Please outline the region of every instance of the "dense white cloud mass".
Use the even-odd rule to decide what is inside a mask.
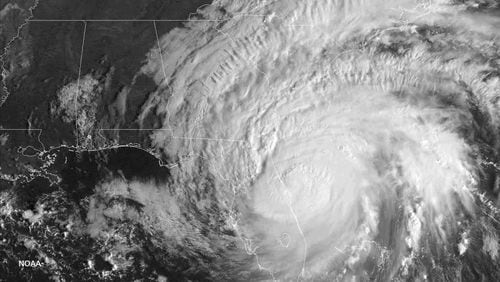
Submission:
[[[481,252],[490,259],[485,268],[497,264],[498,242],[494,229],[494,206],[480,195],[484,164],[493,160],[497,134],[499,80],[495,73],[498,57],[497,41],[499,18],[486,13],[467,13],[464,8],[475,4],[453,5],[447,1],[325,1],[218,1],[200,10],[201,18],[214,21],[194,21],[161,37],[163,63],[156,48],[152,50],[142,72],[154,77],[160,88],[150,98],[144,109],[163,117],[163,130],[151,136],[154,145],[175,163],[169,188],[181,207],[191,202],[207,213],[216,210],[236,236],[238,248],[248,254],[224,254],[226,260],[241,261],[251,256],[255,273],[261,273],[258,279],[307,280],[369,278],[387,281],[391,279],[424,279],[430,275],[444,280],[466,275],[473,265],[467,265],[469,252]],[[197,238],[209,246],[218,238],[197,234]],[[211,203],[204,202],[202,193],[211,192]],[[479,246],[478,250],[469,251],[470,244]],[[470,232],[485,238],[470,238]]]

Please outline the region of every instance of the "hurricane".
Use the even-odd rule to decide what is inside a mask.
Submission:
[[[201,6],[185,25],[159,36],[159,44],[151,49],[140,72],[154,79],[159,88],[148,97],[140,118],[152,114],[161,118],[160,129],[149,135],[155,151],[163,156],[171,175],[164,183],[134,183],[119,191],[149,206],[145,220],[153,231],[159,232],[158,245],[164,248],[166,264],[172,272],[196,281],[202,274],[215,281],[474,281],[496,281],[500,279],[497,196],[498,192],[497,166],[500,83],[498,40],[500,22],[496,1],[451,1],[313,0],[309,1],[269,0],[236,1],[216,0],[211,5]],[[103,185],[102,192],[121,185],[114,182]]]

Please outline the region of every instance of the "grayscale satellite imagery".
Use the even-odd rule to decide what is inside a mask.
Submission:
[[[0,281],[159,281],[463,281],[500,282],[500,0],[0,0]]]

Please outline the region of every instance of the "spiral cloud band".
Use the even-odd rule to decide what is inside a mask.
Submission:
[[[165,214],[151,216],[156,229],[164,232],[162,242],[172,258],[185,256],[192,266],[182,270],[183,275],[196,279],[198,273],[208,273],[214,280],[315,280],[373,279],[383,281],[406,279],[454,280],[458,277],[500,279],[498,267],[498,225],[494,199],[495,187],[499,87],[497,42],[499,19],[474,3],[446,1],[319,0],[309,1],[218,1],[202,8],[192,21],[160,38],[161,51],[152,48],[142,72],[154,78],[159,87],[143,108],[143,117],[151,113],[162,118],[162,130],[151,135],[152,144],[170,161],[172,177],[169,183],[152,189],[157,197],[150,203]],[[468,7],[478,8],[478,13],[469,12]]]

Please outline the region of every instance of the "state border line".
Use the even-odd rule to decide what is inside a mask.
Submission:
[[[215,20],[193,20],[187,19],[183,20],[179,19],[36,19],[28,20],[28,22],[221,22],[229,20],[234,18]],[[284,26],[293,27],[314,27],[317,25],[309,24],[288,24]],[[242,17],[251,17],[251,15],[242,15]],[[257,15],[253,17],[266,17],[261,15]]]
[[[44,129],[35,129],[19,128],[0,128],[0,131],[41,131]]]
[[[80,21],[89,22],[222,22],[230,20],[237,18],[250,17],[259,17],[264,18],[270,15],[263,15],[241,14],[237,14],[232,17],[221,19],[168,19],[30,19],[26,22],[82,22]],[[311,24],[287,24],[284,26],[293,27],[314,27],[317,25]],[[282,18],[284,17],[275,15],[274,17]]]
[[[87,26],[87,22],[84,21],[84,27],[82,41],[82,45],[81,45],[79,65],[77,83],[77,90],[76,97],[74,97],[74,105],[75,117],[76,143],[76,147],[79,147],[80,129],[78,123],[78,97],[79,99],[81,93],[80,84],[82,67],[83,59],[84,48],[86,35]]]
[[[156,26],[156,22],[221,22],[231,20],[238,17],[267,17],[268,15],[237,14],[233,17],[213,20],[207,19],[130,19],[42,19],[28,18],[25,22],[25,24],[32,22],[83,22],[84,26],[79,64],[77,83],[77,92],[74,101],[74,109],[76,114],[78,106],[78,98],[81,93],[80,84],[83,60],[85,41],[86,37],[87,23],[90,22],[149,22],[153,23],[156,38],[158,46],[158,50],[163,71],[164,79],[167,79],[165,71],[164,61],[158,31]],[[171,139],[196,140],[223,141],[232,142],[247,142],[246,140],[236,139],[211,138],[201,137],[195,137],[173,136],[172,134]],[[80,144],[80,129],[78,123],[78,115],[75,118],[76,142],[75,142],[77,149]],[[98,129],[98,131],[115,131],[122,130],[126,131],[149,130],[162,130],[160,129]],[[292,24],[286,26],[312,26],[310,25],[302,25]],[[172,132],[172,129],[166,129]],[[226,33],[225,35],[229,37]]]
[[[154,22],[152,21],[161,22],[219,22],[227,20],[228,19],[222,20],[194,20],[186,19],[182,20],[178,19],[30,19],[29,22],[83,22],[81,21],[90,22]]]
[[[1,76],[2,78],[0,82],[0,86],[4,92],[4,96],[0,96],[0,107],[3,105],[10,95],[10,92],[6,84],[6,80],[8,76],[7,70],[5,66],[5,57],[9,51],[13,43],[18,39],[22,38],[21,33],[23,28],[28,24],[30,20],[34,17],[33,12],[39,4],[39,0],[35,0],[34,4],[28,8],[29,16],[25,19],[23,23],[17,27],[16,35],[6,42],[0,55],[0,62]]]
[[[246,143],[247,141],[248,140],[239,139],[219,138],[199,137],[176,136],[175,136],[169,136],[173,139],[190,140],[201,140],[212,141],[233,142],[237,143],[239,142]],[[170,129],[96,129],[96,131],[173,131]]]

